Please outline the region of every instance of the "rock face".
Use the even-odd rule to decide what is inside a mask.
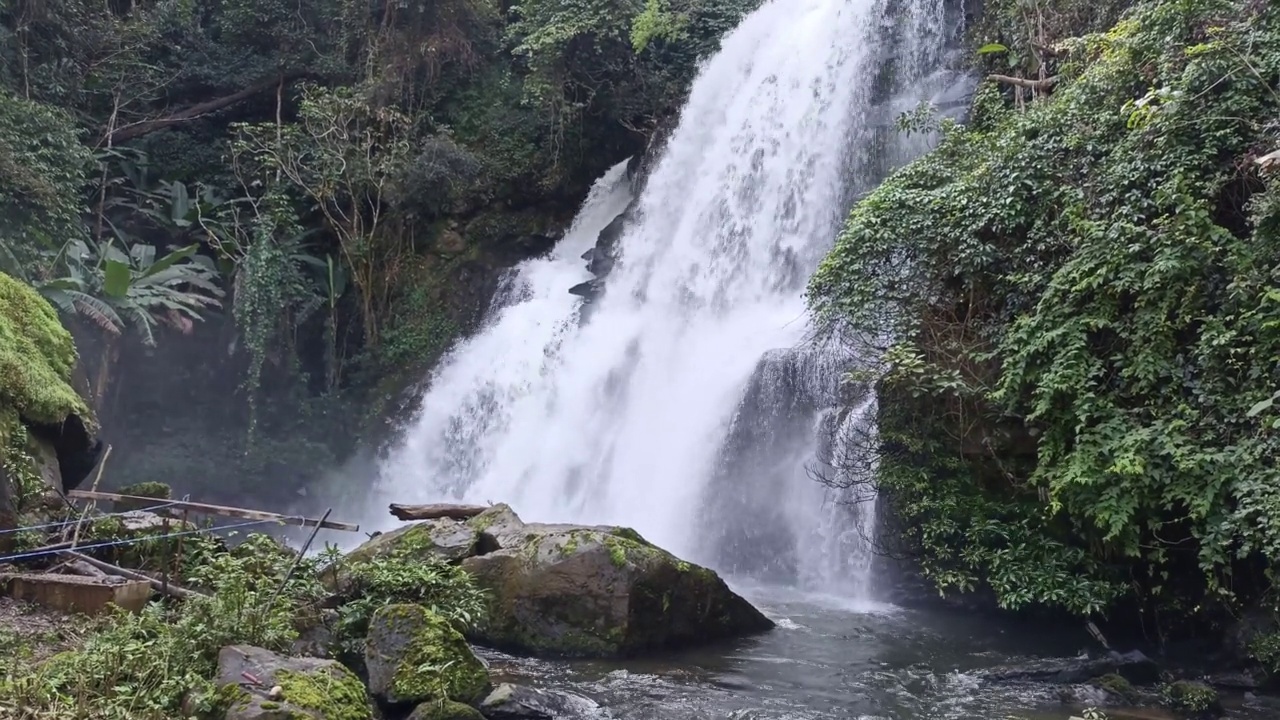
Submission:
[[[217,682],[220,696],[229,704],[224,720],[298,720],[305,717],[320,720],[372,720],[372,705],[363,685],[353,673],[336,661],[311,658],[283,657],[264,649],[243,645],[225,647],[219,652]],[[261,683],[251,690],[241,683],[247,683],[246,673]],[[270,692],[279,687],[279,694]]]
[[[407,705],[439,700],[449,700],[465,704],[478,703],[490,689],[486,668],[470,649],[462,635],[443,618],[418,605],[396,604],[380,608],[371,619],[365,645],[365,660],[370,691],[387,705]]]
[[[489,720],[572,720],[597,716],[598,704],[587,698],[567,693],[543,690],[505,683],[496,688],[480,705],[481,713]]]
[[[454,560],[465,551],[461,564],[491,597],[488,619],[471,633],[476,643],[521,652],[558,656],[617,657],[698,644],[768,630],[774,624],[732,590],[711,570],[684,562],[625,528],[524,523],[507,505],[497,505],[469,521],[432,520],[378,538],[353,552],[354,557],[370,557],[406,543],[423,543],[417,551]],[[441,539],[442,545],[426,545],[425,540]]]

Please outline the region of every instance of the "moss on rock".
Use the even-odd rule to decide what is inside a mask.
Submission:
[[[282,688],[284,701],[305,710],[317,712],[324,720],[368,720],[371,714],[365,689],[357,676],[346,668],[336,664],[308,672],[296,672],[288,670],[279,670],[275,675],[275,682]]]
[[[7,409],[14,411],[25,420],[47,424],[59,423],[72,413],[88,420],[89,412],[84,401],[69,383],[78,358],[71,335],[61,324],[53,307],[32,288],[4,273],[0,273],[0,413]],[[0,434],[7,434],[4,425],[7,420],[0,415]],[[6,422],[15,420],[11,415]]]
[[[1172,709],[1193,718],[1207,718],[1216,717],[1223,711],[1219,695],[1216,690],[1201,682],[1187,681],[1176,681],[1164,687],[1162,694],[1167,705]]]
[[[484,720],[484,716],[475,708],[465,704],[447,700],[441,701],[437,700],[419,705],[409,717],[409,720]]]
[[[474,654],[461,634],[443,617],[419,605],[395,604],[378,609],[371,620],[365,648],[365,660],[368,668],[370,690],[391,704],[418,703],[431,700],[447,699],[467,703],[478,702],[490,688],[488,674],[483,664]]]

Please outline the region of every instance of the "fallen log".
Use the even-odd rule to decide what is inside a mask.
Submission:
[[[67,550],[60,553],[65,556],[83,562],[108,574],[149,583],[156,590],[174,597],[183,598],[199,597],[204,594],[177,586],[171,583],[166,584],[141,573],[119,567],[74,551]]]
[[[390,507],[390,513],[398,519],[404,521],[418,520],[445,519],[463,520],[477,516],[488,509],[486,506],[447,504],[407,505],[392,503]]]
[[[1029,89],[1046,91],[1056,85],[1059,80],[1059,76],[1053,76],[1038,80],[1010,76],[999,74],[989,74],[986,79],[1001,83]]]

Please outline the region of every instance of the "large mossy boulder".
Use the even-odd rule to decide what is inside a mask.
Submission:
[[[373,706],[363,684],[355,674],[336,661],[313,658],[295,658],[281,656],[264,649],[245,645],[226,646],[219,652],[217,682],[219,694],[225,708],[225,720],[372,720]],[[252,690],[245,687],[246,674],[259,682]]]
[[[0,466],[9,471],[0,470],[0,529],[16,525],[16,496],[14,484],[32,477],[63,488],[80,482],[96,462],[101,445],[92,438],[96,428],[87,404],[70,383],[78,358],[70,333],[62,326],[53,307],[30,286],[0,272]],[[0,547],[9,538],[0,535]]]
[[[581,657],[621,657],[702,644],[768,630],[774,624],[724,583],[713,571],[684,561],[646,541],[632,529],[616,527],[526,523],[508,506],[501,503],[468,520],[428,520],[375,538],[343,559],[346,566],[383,555],[437,557],[459,562],[490,597],[487,617],[468,631],[471,640],[482,645],[541,655]]]
[[[365,644],[365,658],[369,689],[378,699],[391,706],[415,705],[432,701],[448,700],[465,704],[475,704],[484,698],[490,687],[487,671],[484,665],[474,654],[462,635],[442,617],[419,605],[395,604],[381,607],[371,618]]]

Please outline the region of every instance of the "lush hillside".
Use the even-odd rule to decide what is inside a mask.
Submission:
[[[1270,405],[1280,387],[1280,48],[1280,5],[1259,0],[1180,0],[1094,5],[1054,0],[1046,3],[991,3],[973,45],[988,72],[965,128],[945,123],[937,150],[900,171],[859,203],[810,287],[811,301],[829,330],[846,332],[882,355],[878,484],[928,575],[945,591],[988,588],[1004,607],[1058,607],[1087,617],[1139,618],[1152,638],[1192,629],[1186,617],[1221,624],[1251,607],[1276,608],[1273,570],[1280,555],[1280,405]],[[1253,650],[1275,663],[1276,636],[1259,636]]]
[[[549,247],[602,169],[644,149],[655,129],[675,113],[697,64],[755,0],[523,0],[519,2],[363,0],[17,0],[0,5],[0,269],[37,287],[74,331],[118,474],[232,495],[245,488],[284,498],[347,450],[403,387],[476,321],[501,268]]]

